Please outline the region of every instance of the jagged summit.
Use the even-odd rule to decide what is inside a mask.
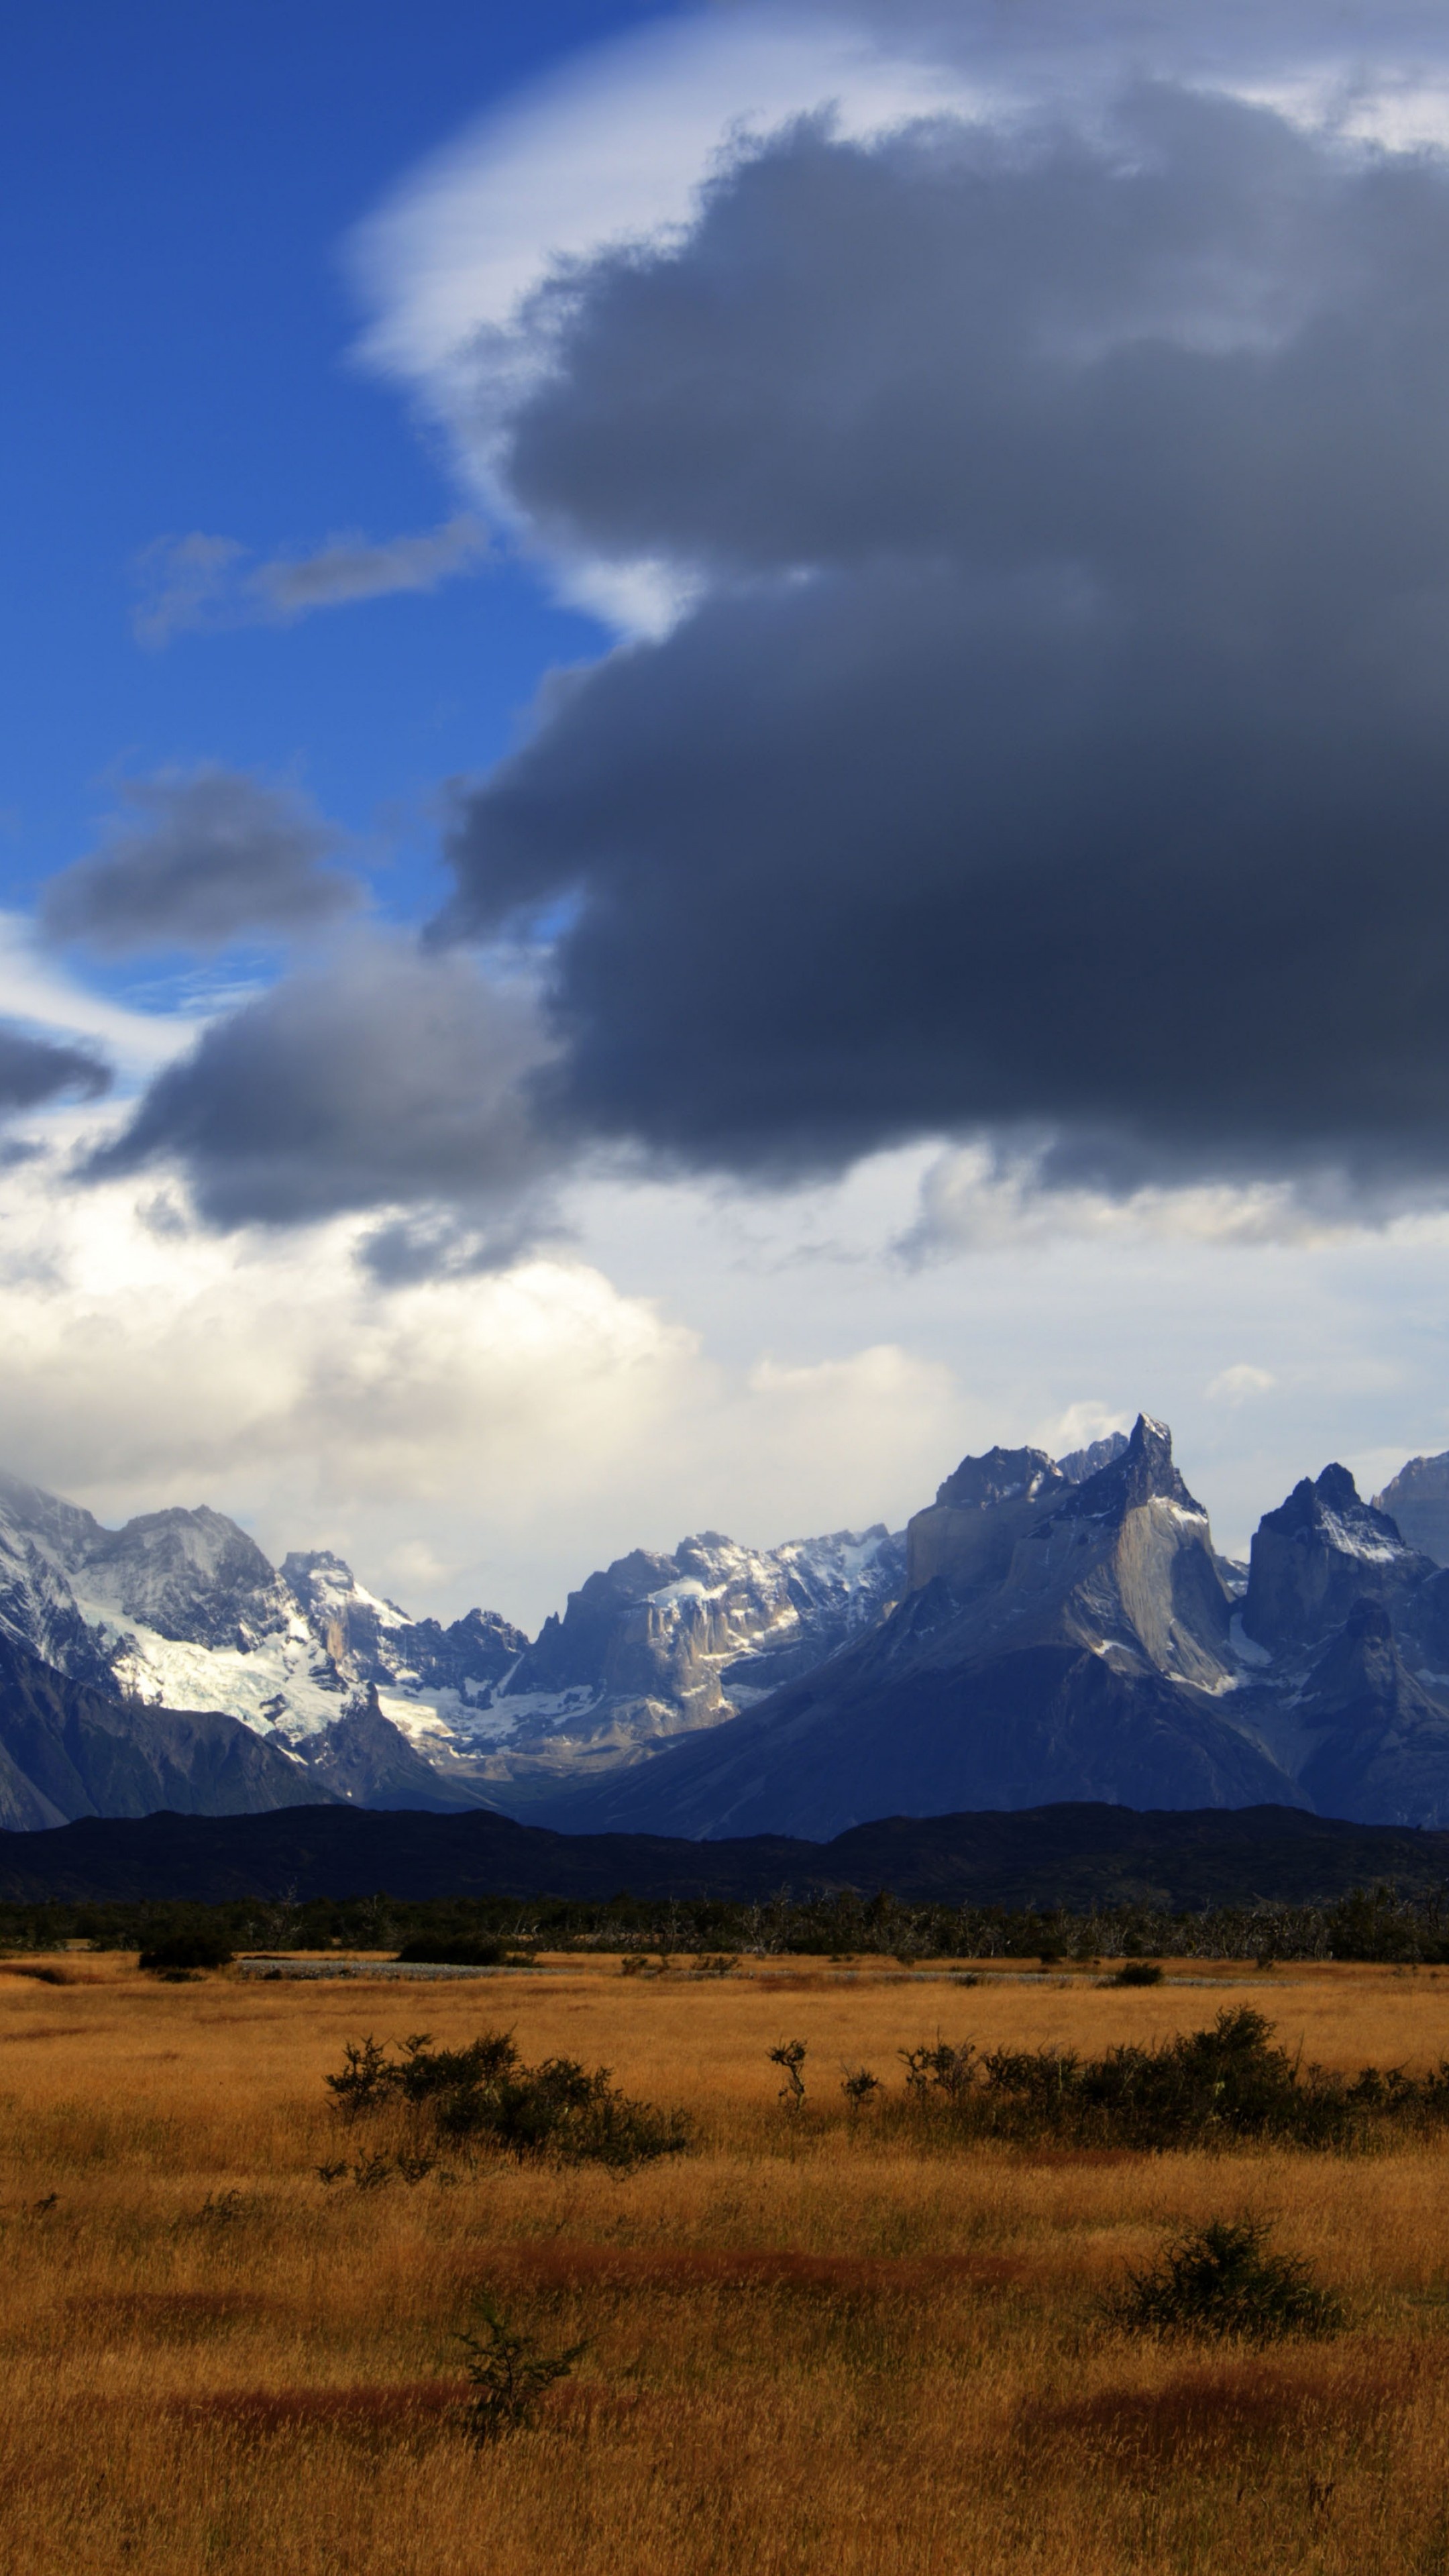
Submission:
[[[119,1530],[21,1480],[0,1478],[0,1821],[52,1824],[67,1815],[169,1802],[205,1812],[310,1800],[445,1808],[486,1803],[577,1828],[827,1835],[870,1817],[1091,1798],[1147,1807],[1296,1803],[1373,1822],[1449,1820],[1449,1575],[1383,1505],[1392,1491],[1427,1508],[1441,1460],[1417,1460],[1372,1504],[1340,1463],[1298,1483],[1257,1529],[1246,1579],[1215,1556],[1207,1516],[1176,1467],[1168,1426],[1146,1415],[1055,1462],[1041,1448],[998,1446],[961,1461],[902,1534],[880,1524],[756,1551],[708,1529],[665,1551],[635,1548],[587,1577],[532,1641],[495,1611],[477,1608],[446,1626],[367,1589],[333,1549],[293,1550],[278,1571],[243,1529],[210,1508],[143,1513]]]
[[[1119,1431],[1114,1431],[1075,1451],[1066,1454],[1055,1462],[1060,1472],[1070,1483],[1081,1483],[1120,1456],[1128,1444],[1128,1435]]]
[[[1301,1479],[1280,1507],[1264,1515],[1252,1542],[1249,1581],[1241,1617],[1247,1635],[1275,1656],[1300,1650],[1342,1622],[1358,1599],[1397,1596],[1417,1588],[1432,1571],[1431,1561],[1406,1544],[1392,1517],[1361,1500],[1351,1473],[1333,1462],[1315,1480]]]
[[[1006,1449],[998,1446],[979,1456],[967,1456],[937,1490],[936,1505],[965,1509],[980,1509],[1019,1499],[1034,1499],[1038,1494],[1059,1489],[1068,1481],[1048,1454],[1036,1448]]]
[[[1158,1499],[1205,1521],[1207,1516],[1202,1505],[1192,1496],[1173,1460],[1171,1429],[1147,1415],[1139,1413],[1132,1432],[1120,1452],[1077,1485],[1061,1507],[1062,1517],[1120,1520],[1127,1513]]]

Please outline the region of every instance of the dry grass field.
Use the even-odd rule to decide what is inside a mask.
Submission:
[[[246,2576],[786,2576],[1122,2576],[1122,2571],[1319,2571],[1328,2576],[1449,2570],[1449,2147],[1423,2144],[1352,2157],[1293,2152],[1131,2154],[905,2142],[870,2106],[851,2116],[838,2089],[844,2066],[865,2063],[899,2092],[897,2049],[942,2036],[1086,2048],[1202,2025],[1235,1993],[1269,2012],[1284,2043],[1328,2064],[1421,2064],[1449,2054],[1449,1973],[1310,1967],[1118,1992],[1092,1980],[989,1976],[973,1989],[915,1972],[752,1963],[732,1978],[626,1978],[603,1960],[558,1973],[431,1985],[153,1981],[119,1958],[0,1962],[0,2333],[4,2347],[0,2568],[30,2576],[225,2569]],[[555,2052],[610,2066],[628,2091],[693,2115],[695,2150],[626,2174],[485,2160],[455,2181],[323,2184],[316,2168],[357,2150],[322,2085],[348,2038],[425,2029],[450,2046],[506,2023],[530,2060]],[[1133,2339],[1103,2321],[1102,2295],[1187,2221],[1256,2213],[1347,2302],[1349,2328],[1338,2340],[1249,2350]],[[481,2289],[551,2349],[587,2337],[587,2354],[526,2431],[475,2450],[460,2425],[460,2344]],[[782,2111],[767,2048],[796,2036],[808,2042],[804,2112]]]

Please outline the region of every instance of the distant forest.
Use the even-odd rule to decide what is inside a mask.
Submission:
[[[1079,1912],[905,1903],[884,1892],[866,1899],[850,1892],[752,1903],[636,1899],[624,1893],[608,1901],[495,1898],[405,1902],[384,1897],[292,1903],[239,1899],[209,1906],[179,1902],[0,1904],[0,1951],[36,1953],[80,1941],[98,1950],[151,1949],[195,1930],[235,1951],[408,1950],[416,1957],[475,1959],[491,1945],[520,1966],[537,1951],[616,1951],[645,1959],[718,1960],[720,1955],[892,1958],[906,1965],[932,1960],[1018,1960],[1050,1966],[1151,1957],[1257,1962],[1334,1960],[1449,1966],[1449,1890],[1409,1894],[1384,1886],[1353,1891],[1328,1903],[1212,1907],[1193,1912],[1130,1902]]]

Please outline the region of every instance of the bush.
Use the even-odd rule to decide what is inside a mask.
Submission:
[[[477,2301],[483,2333],[460,2336],[468,2355],[466,2367],[474,2391],[466,2412],[469,2436],[479,2446],[530,2423],[546,2390],[568,2374],[587,2348],[583,2341],[551,2355],[540,2352],[535,2338],[516,2328],[486,2300]]]
[[[1358,2145],[1388,2125],[1423,2130],[1449,2122],[1449,2061],[1420,2080],[1367,2067],[1352,2081],[1313,2066],[1303,2069],[1272,2043],[1272,2028],[1260,2013],[1243,2006],[1224,2008],[1211,2028],[1175,2036],[1154,2045],[1125,2044],[1087,2061],[1067,2050],[997,2051],[977,2057],[969,2043],[954,2049],[944,2042],[907,2052],[907,2102],[915,2112],[983,2132],[1019,2138],[1054,2137],[1081,2143],[1114,2143],[1149,2149],[1272,2137],[1316,2148]]]
[[[140,1953],[139,1966],[143,1971],[164,1975],[173,1975],[199,1970],[217,1970],[231,1964],[234,1953],[223,1932],[214,1927],[204,1925],[162,1937]]]
[[[324,2079],[339,2107],[354,2117],[393,2106],[424,2114],[439,2141],[465,2141],[513,2153],[518,2159],[551,2154],[566,2162],[597,2161],[621,2171],[686,2147],[689,2132],[683,2114],[632,2101],[612,2086],[607,2068],[588,2070],[577,2061],[553,2057],[532,2068],[522,2063],[510,2032],[485,2034],[459,2050],[434,2049],[428,2034],[409,2035],[396,2055],[370,2037],[347,2045],[343,2070]]]
[[[806,2087],[802,2071],[807,2052],[807,2042],[795,2040],[781,2043],[767,2052],[768,2061],[783,2072],[785,2080],[778,2097],[790,2111],[797,2110],[805,2097]]]
[[[1340,2300],[1314,2283],[1305,2263],[1264,2251],[1271,2229],[1265,2221],[1218,2219],[1171,2242],[1156,2267],[1129,2274],[1124,2290],[1108,2305],[1112,2321],[1131,2331],[1235,2338],[1260,2343],[1294,2334],[1322,2337],[1340,2332],[1345,2321]]]
[[[1109,1981],[1116,1988],[1138,1988],[1155,1986],[1163,1982],[1164,1972],[1159,1964],[1134,1959],[1125,1963]]]

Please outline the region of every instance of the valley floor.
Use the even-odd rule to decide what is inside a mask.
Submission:
[[[840,2077],[863,2062],[900,2094],[899,2048],[944,2038],[1090,2049],[1203,2024],[1235,1993],[1269,2013],[1284,2044],[1330,2064],[1422,2065],[1449,2053],[1449,1972],[1297,1967],[1120,1992],[1091,1979],[990,1974],[966,1990],[916,1971],[751,1961],[729,1978],[621,1976],[614,1960],[477,1984],[155,1983],[122,1959],[0,1962],[0,2566],[8,2576],[197,2576],[543,2576],[994,2576],[1307,2570],[1318,2576],[1449,2569],[1449,2149],[1439,2143],[1354,2155],[913,2148],[878,2110],[847,2111]],[[507,2023],[525,2054],[608,2063],[627,2091],[692,2113],[697,2150],[624,2176],[486,2162],[455,2180],[321,2181],[317,2167],[366,2158],[367,2138],[331,2109],[322,2080],[361,2033],[398,2037],[423,2022],[440,2046]],[[1348,2304],[1343,2337],[1252,2352],[1130,2339],[1103,2322],[1101,2297],[1186,2221],[1258,2213]],[[588,2349],[529,2430],[475,2451],[458,2428],[462,2346],[481,2289],[551,2350],[587,2337]],[[804,2109],[782,2110],[770,2046],[806,2041]]]

